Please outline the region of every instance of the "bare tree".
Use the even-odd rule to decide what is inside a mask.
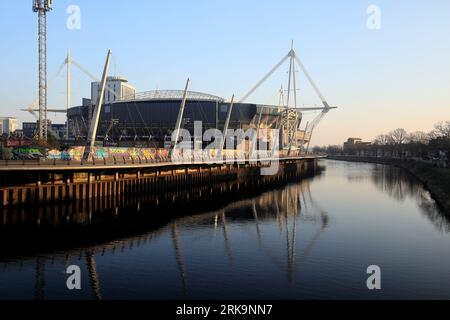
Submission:
[[[392,141],[389,135],[384,134],[380,134],[382,135],[377,136],[373,142],[375,145],[384,146],[390,144]]]
[[[400,145],[404,144],[407,138],[408,134],[405,129],[401,128],[399,128],[392,131],[388,134],[390,138],[393,142],[395,144]]]
[[[448,139],[450,139],[450,121],[442,122],[444,121],[437,123],[435,126],[434,134],[436,138],[438,137],[442,137]]]
[[[430,138],[429,134],[426,133],[421,131],[415,131],[417,132],[410,133],[407,137],[406,142],[409,143],[424,144],[428,144]]]
[[[328,145],[326,149],[326,153],[333,155],[340,154],[342,154],[343,150],[342,146],[338,145]]]

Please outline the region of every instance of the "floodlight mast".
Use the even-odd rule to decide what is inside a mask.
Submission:
[[[52,8],[52,0],[33,0],[33,11],[38,13],[38,21],[39,59],[39,130],[38,134],[39,142],[43,143],[47,143],[47,134],[48,130],[47,123],[47,63],[46,26],[47,14]]]

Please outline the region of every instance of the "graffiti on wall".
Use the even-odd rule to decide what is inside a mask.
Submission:
[[[13,159],[16,160],[37,160],[45,157],[46,155],[46,151],[44,148],[32,147],[17,147],[19,148],[14,148],[12,151]]]
[[[96,159],[111,159],[115,158],[119,160],[144,159],[152,160],[159,159],[166,159],[168,156],[168,150],[164,149],[146,148],[129,148],[107,147],[98,147],[93,150]],[[73,147],[69,149],[64,151],[56,150],[52,150],[48,152],[47,158],[51,160],[71,160],[80,161],[83,155],[84,151],[84,147]]]

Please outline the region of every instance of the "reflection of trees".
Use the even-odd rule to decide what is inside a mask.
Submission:
[[[377,165],[372,176],[372,181],[377,188],[391,196],[398,201],[403,201],[408,198],[412,198],[416,200],[421,211],[435,226],[440,231],[450,231],[450,221],[438,207],[435,201],[431,198],[430,194],[416,178],[404,170],[396,167],[385,165]]]
[[[438,207],[435,201],[433,200],[428,192],[426,192],[418,199],[419,205],[423,214],[432,222],[436,229],[442,232],[450,232],[450,222],[448,217],[446,217]]]
[[[384,192],[388,194],[398,201],[402,201],[409,197],[413,197],[417,198],[424,191],[420,184],[418,183],[416,179],[406,172],[396,167],[391,166],[377,165],[374,170],[372,176],[372,181],[374,185]]]
[[[363,183],[367,181],[367,180],[371,178],[363,175],[349,175],[347,178],[348,181],[352,183]]]

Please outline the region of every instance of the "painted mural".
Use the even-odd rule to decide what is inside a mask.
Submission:
[[[144,148],[136,148],[102,147],[98,147],[94,149],[95,159],[111,159],[116,158],[117,161],[125,160],[140,159],[144,160],[146,159],[150,160],[167,159],[168,155],[168,150],[164,149]],[[56,150],[52,150],[48,152],[47,158],[51,160],[71,160],[80,161],[83,155],[84,151],[84,147],[73,147],[65,151]]]
[[[83,158],[84,147],[74,147],[64,150],[48,150],[44,148],[36,147],[18,147],[16,148],[2,148],[0,158],[10,160],[30,160],[49,159],[47,160],[79,161]],[[151,161],[156,160],[161,160],[166,161],[169,157],[169,151],[166,149],[144,148],[97,147],[94,150],[95,158],[99,160],[108,159],[115,159],[119,162],[124,160],[127,161],[140,159],[143,161],[147,160]],[[239,148],[236,150],[223,150],[223,156],[229,159],[242,159],[248,157],[248,150],[243,150]],[[198,154],[187,153],[196,158],[200,157],[214,159],[217,155],[217,150],[206,149]],[[179,159],[183,158],[184,152],[180,149]],[[282,156],[281,152],[279,155]]]
[[[45,158],[46,154],[46,149],[37,147],[18,147],[12,149],[12,153],[14,161],[15,160],[38,160],[42,158]]]

